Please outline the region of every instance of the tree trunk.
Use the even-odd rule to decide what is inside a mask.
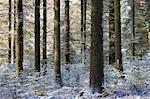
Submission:
[[[11,29],[11,11],[12,5],[11,4],[11,0],[9,0],[9,32]]]
[[[17,0],[17,28],[16,43],[16,70],[17,76],[19,76],[21,72],[22,70],[23,72],[23,5],[22,0]]]
[[[14,31],[16,31],[16,0],[14,0]]]
[[[86,56],[85,58],[86,43],[86,8],[87,0],[81,0],[81,59],[83,64],[85,64],[85,60]]]
[[[11,37],[11,33],[10,35],[9,33],[8,38],[9,49],[8,52],[8,63],[11,63],[11,42],[12,38]]]
[[[69,17],[69,0],[65,0],[65,17],[64,24],[65,28],[64,26],[65,30],[64,28],[65,38],[65,62],[66,64],[70,63],[70,43],[69,45],[70,39],[70,24],[69,20],[70,22]]]
[[[109,64],[111,64],[115,63],[115,38],[114,25],[114,0],[109,0]]]
[[[13,63],[17,62],[16,61],[16,33],[14,34],[13,47]]]
[[[13,47],[13,63],[15,63],[16,59],[16,0],[14,0],[14,34]]]
[[[40,0],[35,0],[35,70],[36,72],[40,72]]]
[[[11,63],[11,34],[9,34],[8,39],[9,50],[8,53],[8,62]],[[11,4],[11,0],[9,0],[9,31],[11,31],[11,9],[12,5]]]
[[[135,17],[134,19],[135,15],[134,2],[134,0],[132,2],[132,46],[131,50],[133,58],[135,55],[135,46],[134,42],[135,38]]]
[[[47,68],[47,4],[46,6],[47,0],[43,0],[43,60],[44,64],[43,62],[44,70],[44,74],[48,71],[46,70]]]
[[[120,70],[118,71],[123,71],[122,60],[121,45],[121,29],[120,14],[120,0],[114,0],[114,10],[115,24],[115,65],[116,69]]]
[[[92,31],[91,38],[91,49],[90,66],[90,86],[92,90],[92,92],[101,92],[102,90],[102,86],[104,78],[103,67],[104,63],[103,58],[103,31],[102,24],[103,4],[103,0],[93,0],[91,1],[92,5],[91,22],[92,22],[91,25],[91,33]]]
[[[60,0],[54,0],[54,13],[55,11],[54,16],[54,66],[55,80],[56,83],[61,84],[61,79],[60,64]]]

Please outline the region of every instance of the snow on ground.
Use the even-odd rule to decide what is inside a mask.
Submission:
[[[107,65],[104,69],[105,73],[104,92],[100,94],[98,93],[91,94],[89,87],[88,89],[89,83],[89,66],[87,65],[78,64],[64,65],[63,64],[61,68],[62,70],[61,76],[62,74],[62,81],[64,85],[63,87],[60,86],[54,83],[53,78],[53,67],[52,65],[48,65],[47,71],[47,75],[43,75],[43,70],[40,74],[34,72],[34,68],[32,65],[34,64],[25,64],[24,67],[24,71],[20,78],[16,78],[15,71],[15,65],[1,64],[0,69],[1,70],[0,75],[0,99],[150,99],[150,65],[149,58],[144,57],[142,60],[136,58],[133,63],[131,56],[123,59],[124,69],[125,71],[122,73],[117,72],[112,66]]]

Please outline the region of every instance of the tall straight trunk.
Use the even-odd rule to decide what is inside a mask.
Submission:
[[[109,0],[109,64],[111,64],[115,63],[115,38],[114,25],[114,0]]]
[[[40,0],[35,0],[35,71],[40,72]]]
[[[43,0],[43,58],[44,64],[43,64],[45,68],[44,67],[44,72],[46,72],[47,66],[47,4],[46,6],[47,0]]]
[[[23,72],[23,4],[22,0],[17,0],[17,28],[16,43],[16,72],[17,76],[19,76],[21,72],[22,70]]]
[[[55,80],[56,83],[61,84],[61,78],[60,63],[60,0],[54,0],[54,66]]]
[[[14,31],[16,31],[16,0],[14,0]]]
[[[13,44],[13,63],[15,63],[16,57],[16,42],[15,44],[16,40],[16,0],[14,0],[14,33],[13,37],[14,35]]]
[[[8,39],[9,50],[8,53],[8,62],[11,63],[11,34],[9,34]],[[9,13],[8,11],[9,15],[9,31],[11,31],[11,11],[12,5],[11,4],[11,0],[9,0]]]
[[[121,45],[121,28],[120,13],[120,0],[114,0],[114,10],[115,24],[115,65],[116,69],[120,70],[118,71],[123,71],[122,60]]]
[[[70,39],[70,26],[69,13],[69,0],[65,0],[65,18],[64,22],[65,30],[64,28],[65,38],[65,62],[66,64],[70,63],[70,43],[69,45]]]
[[[17,62],[16,61],[16,34],[14,34],[14,38],[13,45],[13,63]]]
[[[132,44],[132,49],[131,50],[133,58],[135,55],[135,46],[134,42],[135,38],[135,17],[134,19],[135,15],[134,2],[134,0],[132,2],[132,41],[133,39]]]
[[[11,33],[10,35],[9,33],[8,38],[9,49],[8,52],[8,63],[11,63],[11,42],[12,38],[11,37]]]
[[[87,0],[81,0],[81,59],[83,64],[85,64],[85,57],[86,43],[86,10],[87,6],[86,8],[87,2]]]
[[[102,86],[104,78],[103,65],[104,65],[103,56],[103,31],[102,24],[103,4],[103,0],[92,0],[91,2],[92,6],[91,17],[91,33],[92,31],[91,38],[91,49],[90,66],[90,86],[92,90],[92,92],[101,92],[102,90]]]
[[[11,12],[12,14],[11,9],[12,9],[11,0],[9,0],[9,32],[11,29]]]

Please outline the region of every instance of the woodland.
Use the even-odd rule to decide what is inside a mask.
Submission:
[[[150,25],[150,0],[5,0],[0,0],[0,99],[150,99]]]

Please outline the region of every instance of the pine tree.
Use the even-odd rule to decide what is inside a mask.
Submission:
[[[23,72],[23,4],[22,0],[17,0],[17,22],[16,20],[17,24],[17,28],[16,43],[16,72],[17,76],[19,76],[21,72],[22,70]]]
[[[15,63],[16,59],[16,33],[14,34],[13,45],[13,63]]]
[[[35,0],[35,71],[40,72],[40,0]]]
[[[14,31],[16,31],[16,0],[14,0]]]
[[[12,10],[11,0],[9,0],[9,32],[11,29],[11,8]]]
[[[70,39],[70,24],[69,20],[70,22],[69,17],[69,0],[65,0],[65,18],[64,22],[65,30],[64,28],[65,38],[65,62],[66,64],[70,63],[70,43],[69,45]]]
[[[134,2],[134,0],[132,2],[132,41],[133,39],[132,44],[132,49],[131,50],[133,58],[135,55],[135,46],[134,42],[135,36],[135,17],[134,19],[135,15]]]
[[[92,90],[92,92],[101,92],[102,90],[102,86],[104,78],[103,67],[104,63],[103,60],[103,33],[102,22],[103,4],[103,0],[92,0],[91,2],[92,6],[91,21],[92,22],[91,25],[91,33],[92,31],[91,38],[91,49],[90,66],[90,86]]]
[[[8,62],[11,63],[11,34],[9,34],[8,37],[8,43],[9,47],[8,56]],[[9,0],[9,31],[11,31],[11,11],[12,5],[11,4],[11,0]]]
[[[81,53],[82,57],[81,55],[82,61],[82,63],[85,64],[85,57],[86,43],[86,10],[87,6],[86,8],[87,2],[87,0],[81,0]]]
[[[14,33],[13,46],[13,63],[15,63],[16,57],[16,0],[14,0]]]
[[[122,60],[121,45],[121,29],[120,14],[120,0],[114,0],[114,10],[115,24],[115,65],[116,69],[120,70],[118,71],[123,71]]]
[[[60,0],[54,0],[54,13],[55,11],[54,16],[54,67],[55,79],[56,83],[61,84],[61,78],[60,63]]]
[[[109,64],[115,63],[115,38],[114,35],[115,37],[114,26],[114,0],[109,0]]]
[[[9,34],[8,37],[9,51],[8,52],[8,63],[11,63],[11,40],[12,42],[11,34]]]
[[[43,58],[44,64],[43,65],[45,66],[44,71],[46,74],[47,64],[47,4],[46,6],[47,0],[43,0]]]

